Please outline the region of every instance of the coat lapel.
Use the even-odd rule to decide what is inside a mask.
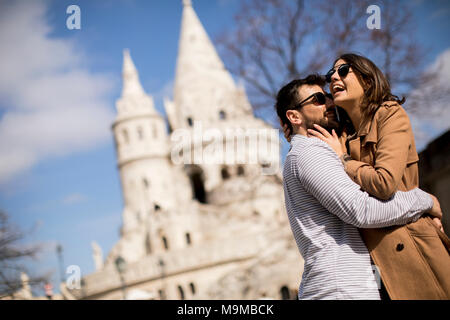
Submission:
[[[358,136],[351,140],[350,139],[349,144],[350,154],[351,158],[355,160],[360,161],[360,150],[361,146],[360,143],[360,139]]]

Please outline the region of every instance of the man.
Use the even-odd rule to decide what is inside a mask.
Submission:
[[[443,217],[436,199],[418,188],[407,192],[398,192],[387,202],[371,197],[347,176],[341,161],[329,145],[317,138],[307,136],[307,129],[314,128],[314,123],[326,128],[335,136],[339,125],[333,117],[331,101],[327,101],[323,91],[324,80],[319,76],[311,75],[306,78],[292,81],[281,89],[277,96],[276,109],[282,123],[290,125],[293,135],[291,142],[292,147],[286,158],[283,171],[284,181],[285,201],[291,227],[300,252],[305,261],[303,276],[299,291],[299,299],[380,299],[376,278],[372,271],[369,253],[360,236],[358,228],[377,228],[395,225],[402,225],[416,220],[426,211],[437,217]]]

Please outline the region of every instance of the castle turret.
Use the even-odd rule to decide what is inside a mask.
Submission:
[[[165,101],[166,110],[172,129],[193,127],[194,121],[201,121],[206,126],[214,127],[216,122],[225,118],[240,117],[251,114],[251,107],[249,103],[235,104],[236,99],[241,93],[237,88],[230,74],[226,69],[202,25],[193,8],[190,0],[184,0],[176,72],[174,88],[174,101]]]
[[[187,157],[194,154],[193,165],[189,167],[187,172],[190,177],[195,196],[200,202],[208,202],[208,193],[218,186],[234,172],[234,175],[259,174],[259,168],[256,163],[252,166],[248,166],[250,156],[255,155],[255,145],[247,129],[268,129],[272,128],[261,120],[255,118],[243,86],[236,84],[220,58],[193,8],[191,0],[183,0],[183,9],[176,70],[174,88],[173,101],[165,99],[165,107],[171,129],[187,129],[192,138],[185,144],[183,150],[193,151]],[[213,136],[218,137],[219,142],[214,145],[210,144],[208,150],[204,147],[210,143],[205,137]],[[279,159],[275,143],[268,142],[275,147],[266,152]],[[202,154],[202,159],[198,162],[194,155]],[[233,147],[234,141],[242,141],[241,145]],[[258,154],[263,153],[259,147]],[[176,138],[182,134],[175,134]],[[189,134],[182,133],[183,137]]]
[[[127,257],[123,257],[128,261],[138,259],[144,255],[151,253],[151,237],[148,233],[152,215],[165,210],[170,210],[177,205],[173,196],[176,192],[173,184],[171,163],[169,157],[170,147],[167,134],[167,130],[164,118],[156,111],[152,97],[146,94],[140,83],[138,72],[131,58],[128,50],[124,50],[123,69],[123,87],[122,94],[116,104],[118,114],[113,126],[119,168],[124,200],[123,223],[121,231],[124,239],[129,239],[121,245],[130,247],[122,250]]]

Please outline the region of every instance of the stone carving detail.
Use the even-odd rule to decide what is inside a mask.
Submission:
[[[96,271],[98,271],[102,269],[103,267],[103,255],[101,247],[94,241],[92,241],[91,244],[93,252],[93,257]]]

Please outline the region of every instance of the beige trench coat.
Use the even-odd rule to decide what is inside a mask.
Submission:
[[[415,222],[406,225],[377,229],[360,229],[360,232],[374,262],[379,269],[382,280],[391,299],[450,299],[450,239],[436,227],[429,216],[425,215]],[[406,191],[418,187],[418,156],[415,146],[414,138],[409,119],[404,109],[398,104],[394,102],[386,102],[380,106],[371,119],[362,120],[361,125],[358,132],[348,138],[346,145],[353,160],[346,162],[346,171],[351,178],[369,193],[381,199],[389,199],[397,190]]]

